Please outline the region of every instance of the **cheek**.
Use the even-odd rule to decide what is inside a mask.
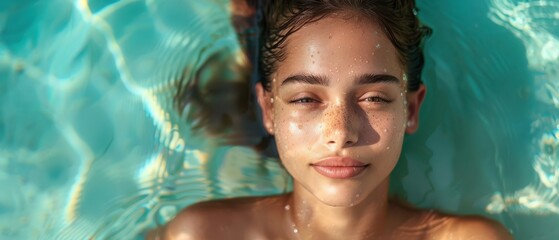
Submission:
[[[399,108],[390,111],[384,112],[379,112],[372,114],[368,114],[368,120],[375,132],[379,137],[379,147],[383,147],[388,150],[392,149],[396,150],[400,149],[402,144],[405,131],[405,124],[406,120],[405,108]]]
[[[302,145],[313,142],[309,140],[317,133],[317,125],[313,120],[313,118],[308,116],[308,114],[302,114],[287,107],[277,103],[274,110],[274,116],[277,116],[274,121],[275,136],[277,145],[280,155],[285,155],[285,153],[305,146]]]

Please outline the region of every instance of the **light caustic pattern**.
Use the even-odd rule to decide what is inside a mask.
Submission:
[[[131,239],[144,229],[167,222],[182,207],[202,199],[244,195],[252,193],[271,194],[285,189],[285,175],[275,161],[267,161],[249,148],[216,146],[212,137],[196,135],[178,111],[173,110],[173,97],[180,79],[187,83],[195,78],[202,82],[207,78],[218,78],[222,76],[207,76],[217,64],[212,59],[232,65],[246,65],[247,61],[230,20],[229,1],[137,0],[108,1],[102,0],[80,0],[26,1],[12,0],[0,4],[0,19],[8,24],[0,24],[0,102],[0,184],[4,185],[0,201],[0,239]],[[232,71],[223,81],[238,81],[238,76]],[[251,182],[246,181],[247,174],[253,177]]]
[[[526,49],[526,55],[530,69],[537,73],[533,78],[533,93],[539,102],[538,108],[534,110],[532,132],[535,137],[533,152],[533,167],[537,174],[539,181],[529,185],[509,195],[495,194],[486,209],[490,212],[497,213],[505,211],[524,214],[559,214],[559,2],[550,0],[528,1],[492,0],[489,16],[491,20],[509,30],[522,41]]]
[[[88,0],[19,1],[11,0],[0,3],[0,157],[0,239],[131,239],[143,229],[167,222],[181,207],[203,199],[283,192],[286,186],[285,174],[275,161],[267,161],[249,148],[217,146],[215,137],[196,135],[189,124],[173,107],[173,97],[180,79],[186,84],[196,78],[201,89],[215,79],[225,82],[243,79],[238,68],[248,64],[232,23],[228,0]],[[493,213],[558,213],[559,89],[558,4],[553,1],[520,1],[492,0],[489,18],[517,36],[524,43],[529,66],[536,73],[529,91],[538,96],[531,133],[534,138],[533,160],[539,181],[513,193],[495,194],[486,210]],[[440,23],[439,15],[472,1],[456,1],[456,6],[447,5],[448,1],[440,1],[441,9],[431,6],[423,8],[420,14],[436,9],[430,16]],[[460,63],[457,57],[426,51],[442,62]],[[438,164],[431,164],[447,174],[444,163],[449,163],[446,154]],[[458,209],[459,199],[445,201],[450,209]],[[410,178],[411,194],[418,189],[417,178]],[[474,63],[476,59],[465,52],[467,63]],[[445,154],[445,144],[442,148],[434,148],[433,152]],[[459,198],[471,196],[469,187]],[[451,91],[460,81],[448,82]],[[186,104],[185,113],[194,107]],[[443,48],[450,42],[442,42],[439,48]],[[441,179],[433,179],[432,183],[442,183]],[[478,35],[471,34],[473,40],[479,40]],[[454,187],[440,185],[443,190]],[[435,68],[441,72],[442,63]],[[423,4],[437,4],[435,0]],[[432,191],[418,191],[417,195]],[[469,47],[475,50],[475,41]],[[451,197],[460,195],[452,192]]]

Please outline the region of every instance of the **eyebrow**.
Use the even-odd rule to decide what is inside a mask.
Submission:
[[[287,77],[280,85],[281,86],[298,83],[317,85],[328,86],[329,84],[329,80],[326,76],[316,75],[312,75],[298,74]],[[382,83],[390,83],[397,84],[401,81],[398,78],[392,75],[384,74],[364,74],[357,77],[357,83],[360,85]]]
[[[280,86],[282,86],[290,84],[300,83],[318,85],[328,86],[329,82],[328,78],[324,76],[316,75],[310,75],[296,74],[298,75],[293,75],[288,77],[282,82]]]
[[[384,74],[365,74],[358,77],[358,84],[366,84],[385,83],[390,83],[397,84],[401,81],[398,78],[392,75]]]

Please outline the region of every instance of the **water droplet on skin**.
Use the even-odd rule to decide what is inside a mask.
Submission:
[[[385,132],[387,132],[387,129],[382,130]]]
[[[274,98],[270,98],[270,102],[273,103],[274,103]]]
[[[369,63],[369,61],[367,60],[365,60],[365,63]]]
[[[370,54],[374,56],[375,54],[375,52],[373,52]]]
[[[380,43],[377,43],[376,47],[378,50],[381,46]]]
[[[385,149],[390,150],[390,147],[389,146]]]
[[[293,232],[296,233],[298,233],[298,229],[294,228]]]
[[[385,67],[383,70],[386,74],[387,70]]]
[[[356,194],[355,197],[358,198],[360,197],[360,194]]]
[[[290,210],[290,205],[285,205],[284,209],[287,211]]]
[[[311,225],[309,224],[306,225],[309,229]]]

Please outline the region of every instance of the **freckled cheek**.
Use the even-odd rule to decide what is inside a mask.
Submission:
[[[380,138],[380,145],[385,146],[389,149],[398,145],[402,143],[403,138],[405,131],[405,127],[404,125],[405,121],[404,114],[403,110],[401,111],[395,111],[380,113],[373,114],[369,114],[368,117],[369,122],[376,133]]]
[[[312,142],[311,139],[316,139],[317,125],[315,118],[299,111],[292,110],[288,108],[281,108],[281,107],[275,111],[275,116],[277,116],[274,122],[275,135],[276,141],[278,144],[278,148],[289,149],[293,149]]]

